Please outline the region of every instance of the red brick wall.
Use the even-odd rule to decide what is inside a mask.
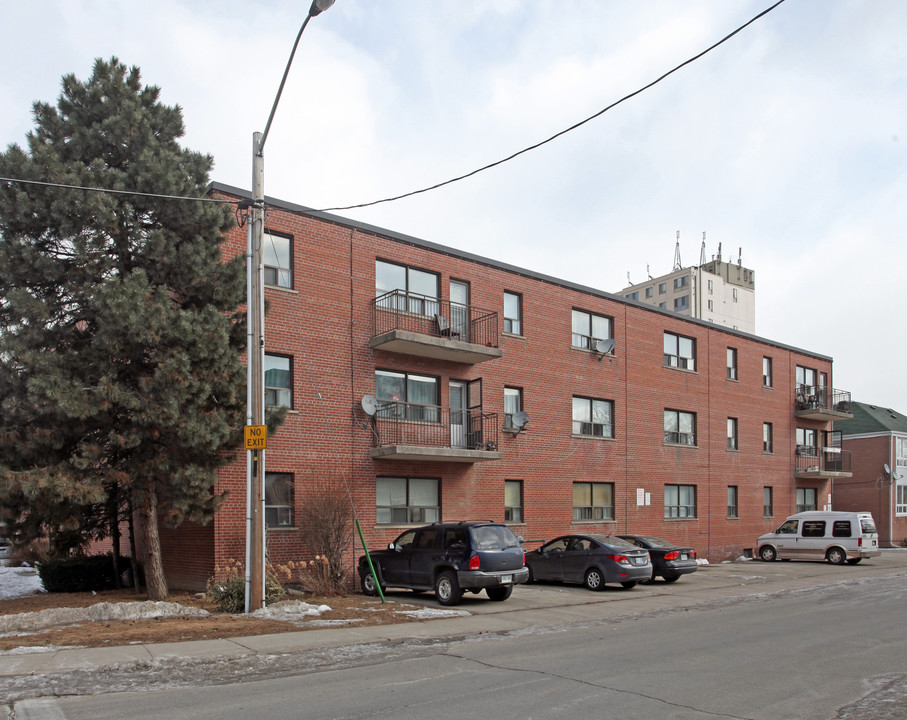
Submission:
[[[306,478],[321,472],[343,477],[349,486],[369,546],[383,546],[402,530],[375,524],[375,476],[440,477],[443,519],[482,518],[502,520],[504,480],[523,480],[525,522],[514,529],[531,541],[566,532],[649,532],[691,545],[714,562],[736,556],[795,509],[794,430],[798,425],[825,430],[829,425],[794,418],[794,370],[798,362],[831,375],[831,363],[824,359],[587,292],[439,251],[271,208],[267,227],[294,236],[294,290],[266,289],[270,307],[264,341],[269,352],[293,355],[294,407],[283,427],[269,439],[267,470],[296,473],[296,508],[306,503]],[[369,458],[370,437],[359,402],[363,395],[375,393],[375,368],[419,372],[440,377],[441,404],[446,406],[448,381],[482,379],[485,410],[495,412],[503,425],[503,386],[520,386],[530,422],[520,435],[500,432],[502,460],[472,463],[376,461]],[[502,336],[503,358],[474,365],[455,364],[369,349],[376,257],[439,273],[443,299],[452,277],[470,282],[470,304],[502,313],[504,290],[522,294],[523,336]],[[218,487],[230,493],[213,526],[213,563],[244,556],[245,460],[222,470]],[[617,344],[613,359],[571,347],[571,308],[612,316]],[[571,438],[571,401],[573,394],[610,400],[614,403],[615,439]],[[576,480],[611,482],[615,489],[615,521],[600,523],[572,523],[572,483]],[[663,440],[663,411],[668,408],[697,413],[697,447],[667,446]],[[697,363],[695,373],[663,367],[663,333],[667,330],[696,339]],[[697,485],[697,518],[664,520],[664,484]],[[295,530],[269,531],[269,556],[277,562],[308,557]],[[739,451],[727,451],[726,418],[738,418]],[[726,380],[726,349],[738,349],[738,381]],[[738,518],[727,518],[727,485],[739,486]],[[227,239],[233,253],[244,253],[247,232],[237,228]],[[762,356],[773,357],[774,387],[762,387]],[[762,517],[763,486],[774,486],[774,516]],[[762,453],[762,423],[774,425],[774,453]],[[636,506],[637,488],[650,494],[651,505]],[[818,485],[820,507],[830,487],[824,481]]]

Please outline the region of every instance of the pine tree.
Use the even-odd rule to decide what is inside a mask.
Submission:
[[[215,472],[239,445],[246,384],[240,356],[245,337],[238,309],[245,290],[242,257],[225,262],[220,252],[224,233],[232,224],[231,207],[203,200],[213,159],[182,148],[177,141],[184,133],[181,108],[162,105],[157,86],[142,86],[139,69],[112,60],[97,60],[87,83],[65,75],[57,107],[39,102],[34,105],[35,129],[27,135],[27,150],[12,144],[0,157],[0,176],[43,183],[0,182],[0,500],[16,509],[23,526],[77,527],[86,508],[104,505],[111,483],[131,497],[143,520],[147,585],[151,599],[167,597],[156,522],[207,521],[216,507]],[[94,192],[76,188],[108,188],[118,193]]]

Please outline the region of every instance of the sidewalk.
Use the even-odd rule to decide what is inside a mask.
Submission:
[[[413,639],[452,638],[582,622],[593,622],[633,614],[649,613],[730,601],[736,598],[800,590],[899,575],[907,579],[907,549],[891,549],[856,566],[832,566],[826,563],[741,561],[700,567],[698,571],[670,585],[659,580],[651,585],[640,585],[629,591],[609,586],[598,594],[577,586],[545,585],[523,585],[516,587],[510,599],[500,603],[488,601],[484,594],[466,595],[457,609],[468,611],[471,615],[382,626],[332,628],[257,636],[161,644],[140,644],[117,647],[70,649],[0,656],[0,678],[27,675],[44,675],[72,670],[90,670],[113,664],[147,663],[164,658],[233,657],[302,652],[315,649]],[[408,592],[389,592],[388,602],[398,600],[438,607],[432,595],[414,595]]]

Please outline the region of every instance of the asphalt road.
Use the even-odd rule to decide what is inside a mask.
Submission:
[[[520,588],[508,603],[464,602],[475,613],[536,613],[540,622],[505,631],[405,640],[339,648],[319,654],[289,655],[271,668],[248,666],[248,677],[259,678],[244,683],[240,666],[231,679],[199,676],[198,682],[159,690],[34,699],[17,703],[15,719],[85,720],[165,718],[203,720],[231,717],[308,718],[393,718],[402,720],[442,716],[506,718],[713,718],[849,720],[907,718],[907,625],[904,621],[907,573],[894,567],[833,568],[819,563],[751,563],[714,573],[699,573],[672,586],[660,584],[634,596],[637,590],[590,593],[579,588],[542,587]],[[700,602],[671,605],[670,598],[704,592]],[[614,607],[608,618],[592,612],[590,602]],[[560,596],[563,607],[546,611],[537,606]],[[799,582],[814,575],[815,583]]]

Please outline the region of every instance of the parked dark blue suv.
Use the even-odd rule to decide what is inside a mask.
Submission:
[[[487,521],[463,521],[433,524],[408,530],[389,544],[388,549],[370,553],[380,587],[407,588],[416,591],[434,590],[440,605],[455,605],[461,600],[464,590],[477,593],[484,589],[491,600],[502,601],[510,597],[514,584],[527,582],[529,573],[524,564],[525,555],[520,541],[506,525]],[[359,559],[358,569],[363,592],[368,595],[378,595],[378,586],[365,557]]]

